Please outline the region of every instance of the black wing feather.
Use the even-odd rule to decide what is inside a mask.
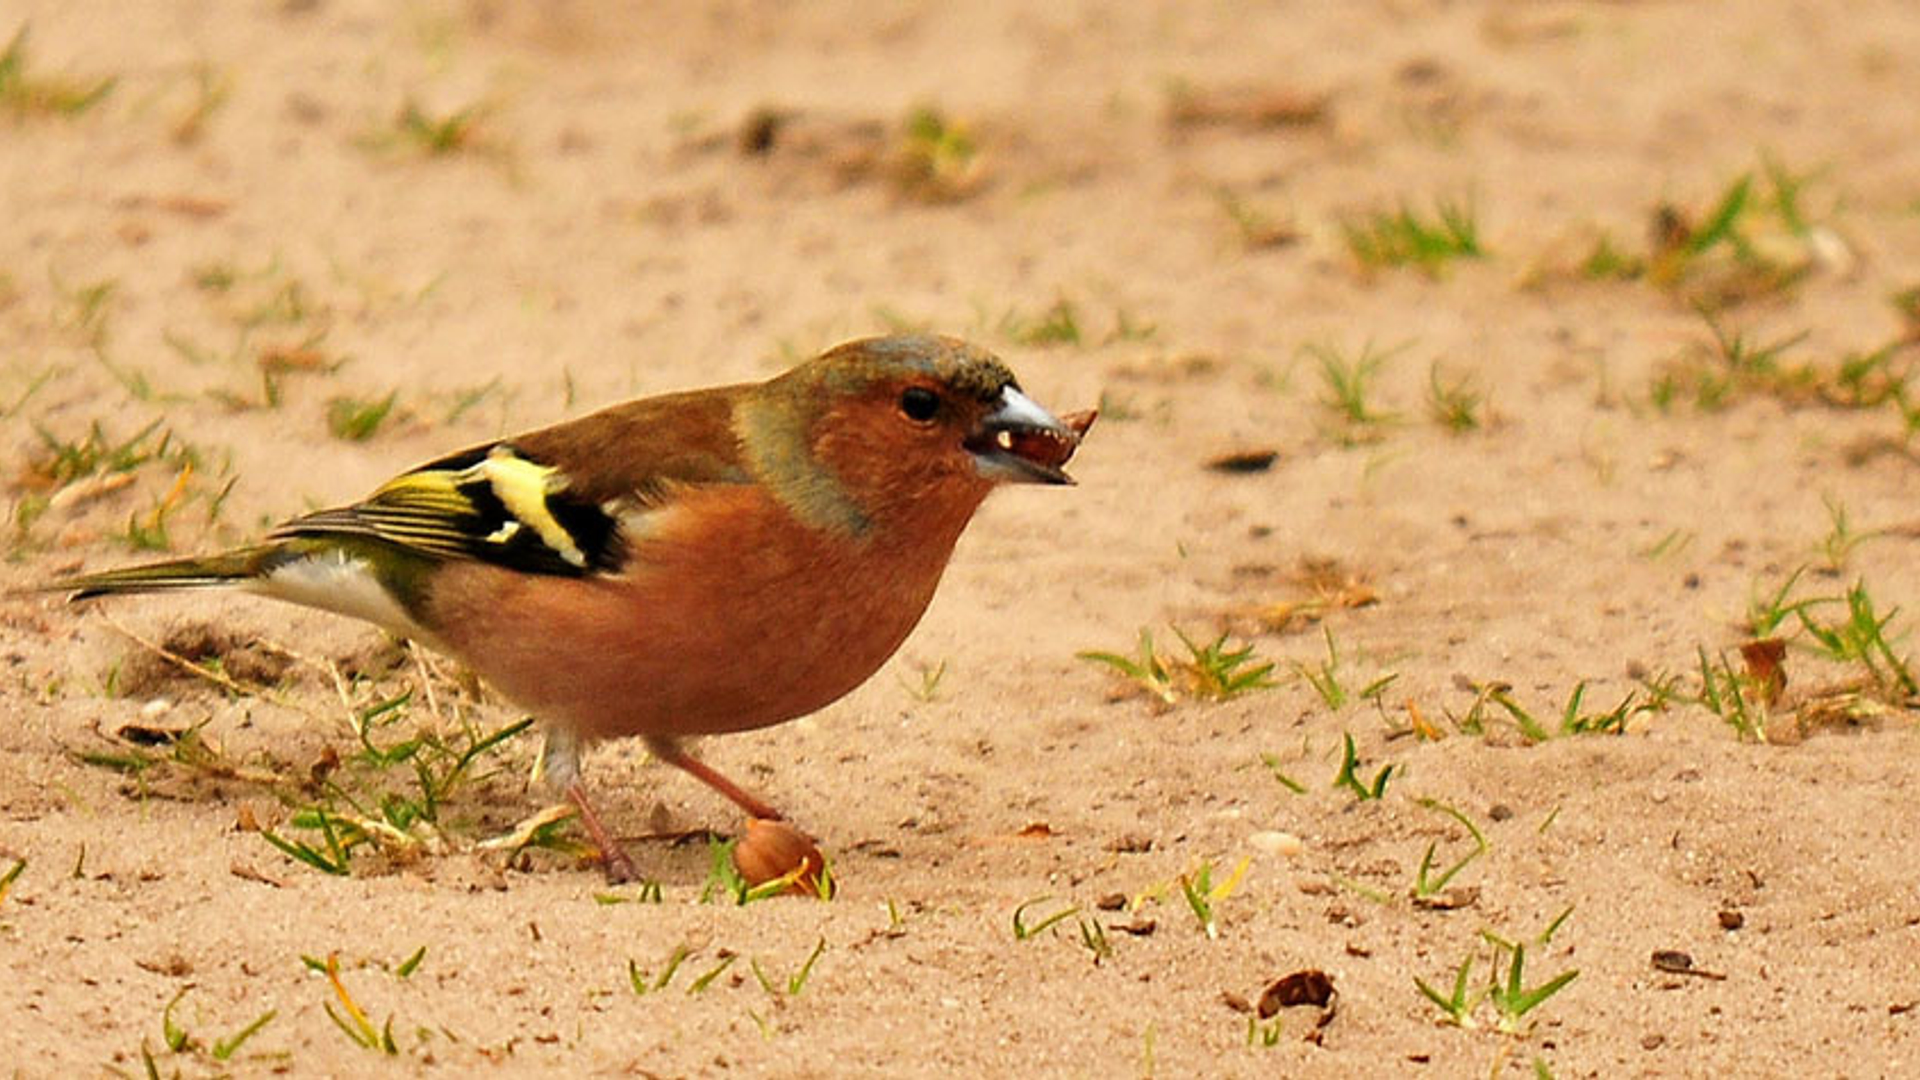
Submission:
[[[576,577],[619,571],[628,554],[617,517],[604,505],[570,494],[564,476],[550,466],[530,460],[503,442],[449,456],[395,478],[361,503],[302,516],[274,529],[273,538],[349,535],[374,539],[435,559],[474,559],[529,573]]]

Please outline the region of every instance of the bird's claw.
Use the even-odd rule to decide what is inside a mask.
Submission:
[[[614,886],[632,883],[642,879],[635,864],[622,848],[616,844],[602,849],[600,855],[607,883]]]

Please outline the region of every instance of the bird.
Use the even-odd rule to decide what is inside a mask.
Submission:
[[[573,805],[611,880],[632,880],[635,868],[600,816],[581,777],[581,751],[604,740],[639,737],[657,759],[691,774],[757,820],[785,821],[781,812],[691,754],[688,738],[764,728],[817,712],[862,684],[894,654],[924,613],[961,534],[989,492],[1008,484],[1072,485],[1065,468],[1097,414],[1091,410],[1060,418],[1027,396],[1006,364],[988,350],[954,337],[906,333],[847,341],[764,381],[688,390],[628,401],[569,421],[458,451],[399,474],[361,501],[292,518],[251,544],[223,552],[69,576],[48,584],[76,601],[108,595],[213,588],[236,589],[360,619],[449,655],[540,719],[544,739],[535,773]]]

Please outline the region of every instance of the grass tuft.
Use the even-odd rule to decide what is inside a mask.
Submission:
[[[45,116],[76,117],[94,108],[108,96],[117,84],[117,78],[112,76],[92,80],[78,79],[67,76],[43,75],[31,70],[27,49],[28,27],[23,24],[0,54],[0,107],[17,116]]]
[[[1371,781],[1363,782],[1360,776],[1361,762],[1357,754],[1354,739],[1350,733],[1343,732],[1342,760],[1332,784],[1333,788],[1344,788],[1351,791],[1357,801],[1376,801],[1383,798],[1390,779],[1397,767],[1393,764],[1384,765]]]
[[[389,418],[397,401],[397,390],[379,399],[365,399],[353,397],[336,397],[328,403],[327,422],[330,433],[338,439],[357,442],[370,440]]]
[[[1388,673],[1378,677],[1355,692],[1350,690],[1342,680],[1341,672],[1344,666],[1339,648],[1330,627],[1322,625],[1327,657],[1313,666],[1295,662],[1293,666],[1297,674],[1307,681],[1330,709],[1339,710],[1355,699],[1373,701],[1377,705],[1386,691],[1398,678],[1398,673]]]
[[[1413,980],[1417,988],[1441,1013],[1444,1021],[1467,1030],[1480,1027],[1476,1014],[1483,1001],[1493,1006],[1495,1030],[1507,1036],[1524,1036],[1533,1024],[1530,1015],[1573,981],[1580,972],[1567,970],[1531,988],[1526,984],[1525,963],[1528,943],[1511,941],[1487,929],[1480,935],[1491,947],[1488,983],[1475,987],[1470,976],[1479,957],[1471,950],[1454,970],[1449,990],[1444,993],[1416,975]],[[1569,906],[1531,943],[1537,946],[1547,944],[1573,911]]]
[[[1259,660],[1250,642],[1233,649],[1225,632],[1206,642],[1195,641],[1176,626],[1173,631],[1188,654],[1183,658],[1169,658],[1159,655],[1149,629],[1141,628],[1136,656],[1128,656],[1106,651],[1084,651],[1076,654],[1077,658],[1106,667],[1137,688],[1170,706],[1184,698],[1220,702],[1277,686],[1272,677],[1274,662]]]
[[[1037,314],[1028,314],[1012,308],[1002,317],[999,328],[1003,335],[1021,345],[1040,347],[1067,345],[1077,346],[1083,343],[1083,334],[1075,304],[1064,298],[1058,298],[1049,306]]]
[[[1191,872],[1181,875],[1179,883],[1183,897],[1205,936],[1210,940],[1217,939],[1219,934],[1215,910],[1215,905],[1229,898],[1241,884],[1251,864],[1251,857],[1243,857],[1226,879],[1216,884],[1212,881],[1213,863],[1203,860]]]
[[[450,736],[421,725],[406,737],[390,742],[380,741],[408,716],[413,694],[410,690],[381,699],[352,713],[361,749],[315,779],[321,798],[294,809],[287,826],[314,835],[308,838],[262,829],[261,838],[297,862],[334,876],[351,874],[356,853],[364,848],[406,860],[446,846],[446,806],[456,791],[495,772],[481,765],[533,725],[529,717],[490,731],[462,722]],[[515,836],[514,852],[536,845],[571,850],[556,829],[564,814],[552,820],[540,819],[522,836]]]
[[[955,202],[977,192],[986,182],[985,160],[971,126],[932,106],[919,106],[910,111],[903,122],[894,160],[893,176],[898,190],[908,197],[930,203]]]
[[[363,1010],[350,994],[340,976],[338,953],[330,953],[325,961],[324,972],[341,1006],[341,1012],[335,1013],[331,1003],[323,1003],[323,1009],[339,1030],[358,1046],[393,1056],[399,1053],[392,1031],[394,1017],[390,1015],[383,1027],[376,1028]]]
[[[1054,897],[1042,896],[1025,901],[1014,909],[1011,918],[1013,934],[1016,941],[1026,941],[1076,915],[1081,911],[1078,905],[1069,905],[1054,911],[1033,924],[1026,921],[1026,913],[1031,908],[1054,901]]]
[[[1288,246],[1298,241],[1301,236],[1300,230],[1290,219],[1275,215],[1253,203],[1230,188],[1223,185],[1216,190],[1216,197],[1224,213],[1232,224],[1243,248],[1251,251]]]
[[[1417,872],[1413,893],[1416,899],[1431,897],[1443,891],[1453,879],[1473,861],[1488,851],[1490,846],[1479,828],[1461,811],[1432,799],[1420,799],[1421,806],[1446,814],[1465,827],[1475,843],[1473,849],[1453,864],[1434,874],[1437,841],[1429,843]]]
[[[1435,421],[1449,432],[1461,434],[1482,429],[1488,424],[1489,412],[1487,394],[1470,373],[1449,379],[1442,375],[1438,360],[1429,366],[1427,402],[1429,413]]]
[[[3,873],[0,873],[0,903],[4,902],[14,885],[26,868],[28,862],[23,858],[17,858],[12,866]]]
[[[474,105],[437,115],[428,112],[410,98],[402,106],[394,121],[395,134],[401,142],[429,156],[449,156],[472,148],[477,144],[479,123],[484,113],[479,106]]]
[[[1342,229],[1349,252],[1364,272],[1411,267],[1437,279],[1451,261],[1485,258],[1472,203],[1440,199],[1431,216],[1424,216],[1403,203],[1396,211],[1375,211],[1342,222]]]
[[[776,981],[768,976],[757,958],[750,960],[751,970],[759,984],[768,994],[779,997],[783,988],[786,997],[792,998],[800,996],[809,981],[816,963],[827,947],[825,937],[820,937],[812,951],[796,970],[783,981]]]

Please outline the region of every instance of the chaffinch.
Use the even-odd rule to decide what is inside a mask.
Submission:
[[[225,586],[360,618],[455,657],[544,721],[541,773],[573,802],[614,878],[631,877],[633,866],[594,810],[578,773],[581,748],[600,739],[640,736],[657,757],[697,777],[756,818],[780,820],[779,812],[688,753],[683,738],[773,726],[818,710],[865,682],[893,653],[923,615],[960,534],[988,492],[1001,483],[1071,484],[1064,467],[1093,418],[1091,411],[1060,420],[1025,396],[1001,360],[955,338],[913,335],[853,340],[767,381],[637,399],[572,421],[450,454],[392,479],[362,502],[291,519],[257,544],[214,555],[80,575],[53,584],[79,599],[105,594]]]

